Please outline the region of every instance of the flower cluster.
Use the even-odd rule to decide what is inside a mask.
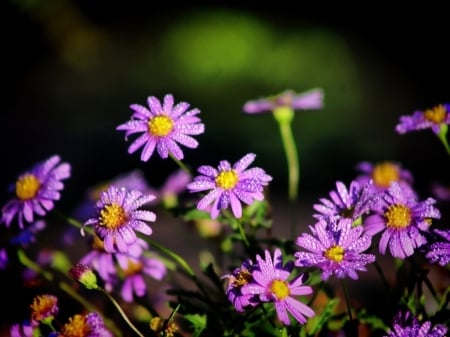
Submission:
[[[206,132],[198,110],[185,102],[176,103],[172,94],[166,94],[161,102],[156,96],[148,96],[147,105],[131,104],[131,119],[117,126],[116,131],[124,131],[126,141],[130,135],[140,134],[127,149],[130,154],[142,148],[140,159],[145,165],[152,157],[169,158],[180,166],[179,170],[169,173],[159,189],[151,186],[143,170],[136,169],[86,188],[86,195],[68,216],[56,211],[55,203],[61,199],[65,180],[71,177],[71,164],[62,161],[59,155],[53,155],[20,174],[11,188],[12,195],[2,208],[0,223],[4,232],[0,248],[0,268],[8,277],[12,274],[35,293],[29,300],[29,311],[20,319],[9,317],[2,324],[11,336],[81,337],[148,336],[355,336],[363,328],[366,336],[402,337],[417,336],[445,337],[449,331],[449,291],[450,233],[442,207],[450,200],[448,190],[443,183],[433,182],[434,196],[421,197],[414,185],[414,175],[399,162],[385,160],[378,162],[364,161],[356,164],[356,175],[347,183],[338,178],[326,197],[321,197],[311,205],[311,223],[301,232],[294,216],[291,223],[292,237],[278,238],[271,233],[273,224],[268,196],[273,177],[262,168],[252,165],[258,155],[246,151],[237,161],[221,160],[216,167],[206,164],[198,167],[195,176],[184,163],[183,147],[195,149],[200,145],[194,137]],[[288,195],[292,212],[296,211],[299,165],[295,140],[291,127],[295,110],[319,110],[324,108],[324,93],[322,89],[313,89],[302,93],[286,90],[277,95],[249,101],[242,106],[245,115],[272,114],[280,129],[288,166]],[[208,253],[201,252],[199,267],[194,267],[176,251],[153,240],[153,233],[159,230],[160,211],[199,230],[199,236],[215,247]],[[400,134],[430,128],[442,143],[450,156],[446,133],[450,123],[449,104],[440,104],[433,108],[402,116],[395,130]],[[371,292],[364,283],[378,274],[386,296],[371,306],[349,292],[349,282]],[[40,246],[40,239],[55,221],[51,216],[55,210],[57,221],[68,225],[57,246]],[[397,279],[391,285],[382,266],[392,259]],[[448,273],[444,280],[430,274],[437,272]]]

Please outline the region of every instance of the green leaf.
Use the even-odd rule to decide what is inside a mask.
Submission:
[[[192,334],[192,337],[196,337],[200,336],[201,332],[206,328],[207,320],[207,319],[206,315],[192,314],[193,315],[189,314],[184,316],[187,321],[190,322],[194,330]]]

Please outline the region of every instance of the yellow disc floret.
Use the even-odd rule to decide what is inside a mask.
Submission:
[[[423,113],[424,117],[428,120],[434,123],[439,124],[444,122],[447,112],[445,107],[443,107],[445,106],[441,104],[433,108],[425,110]]]
[[[324,256],[328,259],[339,263],[344,259],[344,248],[338,245],[333,245],[333,246],[329,248],[324,252]]]
[[[123,269],[125,277],[133,275],[138,274],[142,271],[143,267],[143,264],[139,261],[135,261],[128,259],[128,263],[127,268],[128,269],[124,270]]]
[[[275,295],[278,300],[282,300],[287,297],[289,296],[290,292],[289,288],[286,282],[287,281],[279,280],[281,279],[276,279],[271,283],[270,287],[270,291]]]
[[[91,331],[91,329],[86,322],[85,318],[83,315],[77,314],[70,318],[69,319],[68,323],[64,324],[61,330],[61,332],[59,336],[70,337],[84,337],[88,335]]]
[[[386,222],[386,226],[390,228],[398,229],[402,229],[408,227],[411,222],[411,215],[410,208],[404,205],[397,204],[395,205],[391,205],[385,213]]]
[[[393,181],[398,181],[400,173],[397,166],[389,162],[384,162],[376,165],[373,170],[372,175],[373,180],[375,185],[386,188],[388,188]]]
[[[30,307],[31,309],[31,316],[33,320],[39,322],[46,318],[50,315],[57,304],[57,297],[50,295],[37,295],[33,300],[33,302]]]
[[[27,200],[34,198],[38,192],[41,186],[41,184],[37,177],[32,174],[25,174],[18,179],[16,183],[16,196],[20,199],[24,201]]]
[[[160,137],[164,137],[166,136],[173,130],[174,124],[173,120],[169,117],[165,115],[159,115],[149,120],[148,125],[149,131],[153,136]]]
[[[104,206],[100,212],[100,216],[99,221],[100,225],[107,227],[109,229],[116,229],[118,228],[127,222],[128,218],[127,214],[123,207],[117,204],[113,203],[114,204],[109,204]]]
[[[227,171],[223,171],[218,174],[215,180],[217,186],[223,189],[233,189],[236,185],[239,179],[237,172],[234,170],[229,170]]]
[[[231,282],[234,287],[241,287],[244,285],[249,283],[252,278],[252,274],[245,268],[241,268],[241,269],[236,277],[232,277],[232,278]]]

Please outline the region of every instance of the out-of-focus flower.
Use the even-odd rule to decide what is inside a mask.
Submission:
[[[224,275],[225,276],[221,277],[227,279],[226,294],[229,301],[234,305],[235,309],[239,312],[243,312],[247,307],[252,306],[256,306],[259,302],[257,295],[249,294],[243,295],[241,291],[242,287],[248,283],[253,282],[253,278],[252,273],[255,268],[255,266],[251,260],[248,259],[242,263],[241,267],[234,269],[232,273]]]
[[[424,251],[426,252],[426,256],[431,263],[437,263],[442,266],[445,266],[450,263],[450,229],[435,229],[432,231],[433,235],[433,240],[425,247]]]
[[[426,321],[422,323],[415,317],[413,316],[411,312],[407,311],[408,312],[400,312],[396,314],[393,321],[392,330],[382,337],[445,337],[448,330],[448,328],[441,324],[437,324],[433,326],[430,321]]]
[[[185,102],[180,102],[174,106],[174,97],[170,94],[164,95],[164,100],[162,106],[159,99],[153,96],[148,97],[148,108],[138,104],[133,104],[129,107],[134,111],[129,121],[117,126],[116,130],[125,131],[125,140],[131,135],[137,133],[142,133],[139,137],[135,139],[128,149],[128,153],[132,154],[142,146],[141,161],[148,161],[156,149],[161,158],[167,158],[171,153],[177,160],[181,160],[185,157],[178,143],[189,148],[197,148],[198,142],[191,136],[204,133],[204,125],[197,115],[201,113],[198,108],[188,110],[190,105]]]
[[[16,195],[2,208],[2,215],[0,223],[5,223],[8,228],[15,216],[17,216],[19,227],[24,229],[24,220],[29,223],[34,221],[34,214],[42,216],[54,208],[54,202],[60,199],[60,192],[64,187],[62,180],[69,178],[71,173],[71,166],[67,163],[61,163],[60,156],[54,155],[46,160],[35,165],[28,171],[20,175],[12,189]]]
[[[296,261],[295,265],[301,267],[315,267],[322,270],[321,280],[327,280],[332,274],[339,278],[349,277],[353,279],[358,279],[357,271],[366,271],[366,264],[375,262],[375,255],[362,253],[371,246],[371,237],[367,235],[363,235],[363,230],[362,226],[352,226],[351,220],[342,218],[334,218],[330,217],[321,219],[312,227],[310,227],[313,234],[304,233],[296,239],[296,244],[308,251],[295,252]]]
[[[113,335],[106,327],[104,323],[103,319],[97,312],[91,312],[86,315],[77,314],[69,318],[68,322],[63,325],[58,336],[71,337],[100,337],[113,337]]]
[[[379,194],[371,190],[372,180],[370,180],[367,184],[361,185],[356,181],[352,181],[348,189],[341,181],[336,182],[336,190],[334,190],[329,193],[330,199],[323,198],[319,199],[321,203],[319,204],[314,204],[313,207],[318,213],[312,215],[317,219],[320,219],[324,217],[340,217],[348,219],[355,223],[363,214],[367,213],[370,209],[377,201],[379,197]]]
[[[312,288],[303,284],[303,274],[298,275],[293,279],[288,281],[292,273],[293,263],[288,263],[283,266],[281,250],[278,248],[274,250],[273,260],[269,251],[265,249],[265,257],[264,259],[257,255],[256,262],[258,268],[254,269],[252,273],[253,281],[242,286],[241,291],[242,295],[258,295],[260,302],[272,302],[274,303],[278,318],[284,325],[291,325],[288,312],[301,324],[306,323],[307,319],[315,315],[314,311],[308,306],[293,296],[309,295],[313,292]]]
[[[393,257],[404,258],[412,255],[415,249],[427,242],[426,238],[420,231],[428,231],[431,224],[431,220],[440,218],[440,211],[434,205],[436,201],[432,198],[419,202],[407,192],[406,193],[397,182],[393,182],[391,186],[384,194],[377,205],[373,209],[374,214],[369,215],[364,221],[365,234],[373,235],[382,232],[379,244],[379,252],[384,255],[388,246]]]
[[[140,207],[155,199],[153,195],[145,195],[141,192],[137,190],[133,190],[129,191],[124,188],[118,188],[114,185],[109,187],[107,191],[101,193],[100,199],[96,205],[96,215],[85,222],[84,225],[94,225],[96,234],[103,240],[106,252],[121,252],[126,253],[131,245],[135,243],[137,239],[135,231],[139,232],[145,235],[152,235],[152,228],[145,222],[152,222],[156,220],[156,215],[152,211],[140,209]]]
[[[433,194],[437,201],[449,202],[450,200],[450,185],[445,185],[440,183],[434,182],[431,186],[432,195]]]
[[[256,114],[274,111],[276,109],[282,107],[288,107],[297,110],[311,110],[323,108],[323,98],[324,94],[322,89],[313,89],[302,93],[296,93],[292,90],[287,90],[277,95],[272,96],[256,100],[252,100],[245,103],[243,109],[246,114]]]
[[[416,192],[412,189],[413,177],[409,170],[404,169],[399,163],[388,161],[379,162],[374,164],[365,161],[357,164],[357,170],[362,173],[354,179],[359,182],[362,187],[372,179],[372,187],[375,192],[379,192],[386,191],[390,186],[393,181],[398,182],[405,192],[407,191],[412,196],[416,196]]]
[[[191,192],[200,192],[210,190],[197,204],[198,210],[206,210],[212,204],[210,213],[212,219],[216,219],[221,210],[230,206],[235,217],[239,219],[242,215],[242,209],[241,202],[250,205],[255,199],[260,201],[264,199],[263,189],[273,178],[262,169],[257,167],[247,169],[257,156],[251,152],[243,157],[232,166],[227,160],[220,161],[217,169],[211,166],[199,166],[198,171],[201,175],[194,178],[193,182],[187,184],[187,189]]]
[[[48,294],[39,295],[34,297],[33,302],[30,307],[31,309],[31,317],[32,321],[39,322],[49,321],[50,323],[54,318],[54,317],[59,311],[58,303],[58,299],[56,296]]]
[[[400,116],[400,121],[397,125],[395,129],[399,134],[404,134],[408,132],[426,129],[431,129],[435,134],[439,134],[441,132],[441,128],[446,125],[450,125],[450,104],[440,104],[429,109],[423,110],[419,110],[415,111],[412,115],[404,116]]]
[[[18,324],[13,324],[10,329],[10,337],[33,337],[33,335],[34,329],[40,324],[37,322],[28,320],[21,324],[17,323]]]

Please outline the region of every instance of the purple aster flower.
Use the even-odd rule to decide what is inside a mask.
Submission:
[[[63,325],[60,332],[57,336],[74,336],[74,332],[77,332],[76,336],[79,336],[79,332],[83,332],[83,337],[112,337],[114,336],[105,326],[103,319],[99,314],[95,312],[91,312],[86,315],[77,314],[69,318],[68,322]]]
[[[64,186],[61,181],[70,177],[71,166],[66,163],[61,163],[60,157],[56,155],[44,161],[35,165],[32,169],[20,175],[12,189],[15,193],[15,197],[8,202],[2,209],[2,215],[0,223],[5,223],[7,228],[17,214],[19,227],[24,228],[23,220],[29,222],[33,222],[35,213],[42,216],[54,208],[54,202],[60,199],[60,192]]]
[[[31,315],[32,321],[39,322],[53,320],[54,316],[59,312],[58,302],[58,298],[56,296],[48,294],[44,294],[42,295],[38,295],[34,297],[33,302],[30,307],[31,309]]]
[[[307,319],[315,315],[314,311],[307,305],[292,296],[308,295],[314,292],[312,288],[303,284],[303,274],[299,275],[289,282],[288,279],[291,275],[293,267],[293,263],[287,263],[284,267],[283,264],[281,250],[277,248],[274,252],[273,260],[269,251],[265,249],[265,260],[258,255],[256,257],[258,268],[252,271],[253,281],[242,286],[241,291],[243,295],[258,295],[261,302],[272,302],[274,303],[278,318],[284,325],[290,325],[289,313],[301,324],[306,323]]]
[[[333,274],[340,278],[344,278],[347,276],[353,279],[358,279],[357,271],[367,271],[365,265],[375,261],[375,255],[362,253],[371,246],[371,237],[363,234],[363,226],[352,227],[352,223],[349,219],[328,217],[321,219],[312,227],[310,227],[313,234],[304,233],[296,239],[296,244],[308,251],[295,252],[296,261],[295,265],[301,267],[315,267],[322,270],[322,280],[326,280]]]
[[[336,190],[334,190],[329,193],[330,199],[323,198],[319,199],[321,203],[319,204],[314,204],[313,207],[319,214],[314,214],[313,218],[320,219],[324,217],[336,217],[336,216],[349,219],[353,222],[357,221],[364,214],[368,212],[377,201],[380,195],[371,189],[372,185],[372,179],[367,184],[361,185],[356,181],[352,181],[348,189],[345,184],[339,181],[336,182]]]
[[[112,290],[113,285],[117,277],[117,273],[115,265],[114,257],[114,253],[108,253],[105,249],[103,242],[95,233],[92,237],[92,249],[79,259],[79,264],[88,266],[97,272],[99,276],[105,284],[104,288],[109,291]],[[143,239],[138,238],[138,241]]]
[[[255,268],[255,266],[251,260],[247,259],[239,268],[234,269],[232,273],[224,275],[222,278],[226,278],[228,281],[225,291],[228,299],[235,307],[238,312],[243,312],[247,307],[251,306],[255,306],[260,303],[256,295],[249,294],[243,295],[240,289],[245,285],[253,281],[252,273]]]
[[[383,231],[379,244],[379,250],[381,254],[385,254],[388,244],[392,257],[403,258],[413,255],[415,249],[427,242],[426,238],[420,231],[428,231],[432,219],[439,219],[441,215],[438,209],[433,206],[436,201],[432,198],[419,202],[408,193],[404,191],[398,183],[393,182],[391,186],[382,196],[379,203],[372,210],[374,214],[369,215],[364,221],[365,234],[374,235]]]
[[[183,159],[184,155],[178,144],[184,145],[189,148],[197,148],[198,142],[190,136],[204,133],[204,125],[197,115],[201,112],[198,108],[188,110],[190,105],[185,102],[180,102],[174,106],[174,97],[170,94],[166,94],[162,106],[159,99],[153,96],[148,97],[148,104],[149,108],[138,104],[133,104],[129,107],[134,111],[129,121],[118,126],[115,130],[125,131],[125,140],[129,136],[136,133],[143,133],[128,147],[128,153],[133,153],[143,146],[141,157],[141,161],[148,161],[156,148],[159,155],[163,158],[167,158],[170,154],[179,160]]]
[[[198,172],[202,175],[196,177],[193,181],[186,186],[191,193],[212,190],[198,202],[197,207],[200,210],[206,210],[212,204],[210,211],[212,219],[216,218],[221,210],[230,206],[235,217],[239,219],[242,215],[242,209],[241,202],[250,205],[255,200],[261,201],[264,199],[263,188],[268,182],[272,180],[271,176],[265,173],[263,169],[256,167],[247,169],[257,156],[251,152],[243,157],[232,166],[228,161],[220,161],[219,165],[217,169],[211,166],[202,166],[198,168]]]
[[[192,179],[190,173],[182,169],[180,169],[169,175],[169,176],[161,188],[156,193],[157,198],[168,208],[177,206],[178,201],[178,196],[185,190],[187,185]]]
[[[437,263],[442,266],[445,266],[450,263],[450,229],[434,229],[433,231],[434,237],[432,243],[428,245],[425,250],[426,252],[426,258],[432,263]]]
[[[404,134],[408,132],[420,130],[427,129],[431,128],[435,134],[440,134],[441,128],[445,125],[450,125],[450,104],[439,104],[430,109],[424,110],[419,110],[415,111],[412,115],[405,116],[401,116],[399,122],[396,127],[396,131],[400,134]]]
[[[151,222],[155,221],[156,217],[155,213],[147,210],[140,209],[140,207],[150,202],[156,198],[150,194],[145,195],[141,192],[137,190],[133,190],[129,191],[124,188],[118,188],[113,185],[109,187],[107,191],[101,193],[100,199],[96,205],[96,215],[85,222],[84,225],[95,225],[95,232],[103,241],[106,252],[116,252],[117,249],[120,252],[126,253],[131,245],[135,243],[137,239],[135,231],[139,232],[145,235],[152,235],[152,228],[145,222]],[[83,228],[81,233],[84,235]]]
[[[421,324],[416,317],[411,314],[408,310],[407,312],[398,312],[393,321],[393,325],[391,331],[388,332],[388,334],[382,337],[445,337],[448,330],[449,329],[442,324],[437,324],[433,326],[430,321],[426,321]]]
[[[323,98],[324,94],[322,89],[313,89],[303,93],[297,94],[292,90],[287,90],[277,95],[255,100],[248,101],[243,108],[244,112],[248,114],[255,114],[269,112],[281,107],[288,107],[295,110],[320,109],[323,107]]]
[[[403,169],[400,163],[389,161],[385,161],[374,164],[365,161],[358,163],[356,169],[362,173],[355,180],[359,182],[363,186],[371,180],[373,181],[372,186],[373,190],[377,192],[382,192],[387,190],[394,181],[398,182],[404,190],[409,192],[412,196],[416,196],[416,194],[412,187],[413,177],[409,170]]]
[[[157,280],[161,280],[165,276],[167,271],[166,266],[162,263],[160,259],[154,257],[142,255],[138,258],[131,257],[125,254],[115,254],[119,265],[123,272],[124,278],[121,291],[121,295],[124,301],[129,302],[133,302],[133,294],[139,297],[141,297],[145,295],[147,291],[147,285],[144,276],[145,274]]]

